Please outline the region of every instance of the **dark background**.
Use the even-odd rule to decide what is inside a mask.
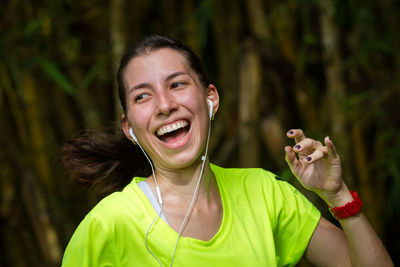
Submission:
[[[391,0],[372,1],[278,0],[197,0],[142,1],[136,0],[85,1],[67,0],[7,0],[0,5],[0,266],[58,266],[67,243],[77,225],[100,198],[95,193],[69,182],[67,173],[60,163],[59,154],[62,144],[80,130],[87,129],[101,130],[118,127],[121,113],[115,90],[115,73],[122,51],[151,32],[181,39],[192,47],[202,59],[210,78],[219,90],[222,105],[216,116],[210,148],[212,161],[226,167],[261,167],[274,172],[296,185],[284,161],[283,146],[291,143],[284,136],[288,129],[301,128],[310,136],[321,140],[328,134],[335,143],[342,159],[345,180],[351,189],[358,190],[364,202],[364,212],[388,249],[395,263],[399,263],[400,201],[400,112],[399,1]],[[332,220],[325,205],[312,194],[306,193],[326,217]]]

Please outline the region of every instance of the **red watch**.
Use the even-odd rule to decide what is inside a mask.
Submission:
[[[358,192],[352,191],[350,191],[351,195],[353,196],[354,200],[345,204],[344,206],[336,207],[330,207],[329,205],[329,209],[334,218],[339,219],[345,219],[353,216],[357,214],[361,211],[362,205],[363,204],[360,198],[357,193]]]

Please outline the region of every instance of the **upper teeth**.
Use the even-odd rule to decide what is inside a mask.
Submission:
[[[179,121],[174,123],[173,123],[159,128],[156,133],[157,133],[158,136],[165,135],[163,134],[169,133],[178,129],[186,127],[189,124],[185,121]]]

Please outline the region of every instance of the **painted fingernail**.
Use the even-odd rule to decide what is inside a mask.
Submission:
[[[310,157],[306,157],[306,159],[308,162],[312,160],[312,158]]]
[[[300,145],[296,145],[295,147],[298,151],[301,147]]]
[[[294,133],[291,129],[288,133],[289,135],[293,135]]]

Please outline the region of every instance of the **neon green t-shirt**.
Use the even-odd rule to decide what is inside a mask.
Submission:
[[[303,255],[320,218],[320,213],[306,198],[287,182],[277,180],[275,175],[262,169],[226,169],[211,164],[212,170],[215,174],[223,204],[223,216],[220,228],[212,240],[204,241],[187,237],[180,237],[173,266],[294,266]],[[136,184],[144,178],[135,177],[131,183],[124,188],[122,192],[116,192],[103,199],[89,213],[77,228],[65,252],[62,266],[160,266],[156,260],[145,247],[145,235],[150,225],[157,215],[149,200]],[[169,266],[174,250],[177,234],[166,222],[158,218],[149,232],[147,244],[164,266]]]

